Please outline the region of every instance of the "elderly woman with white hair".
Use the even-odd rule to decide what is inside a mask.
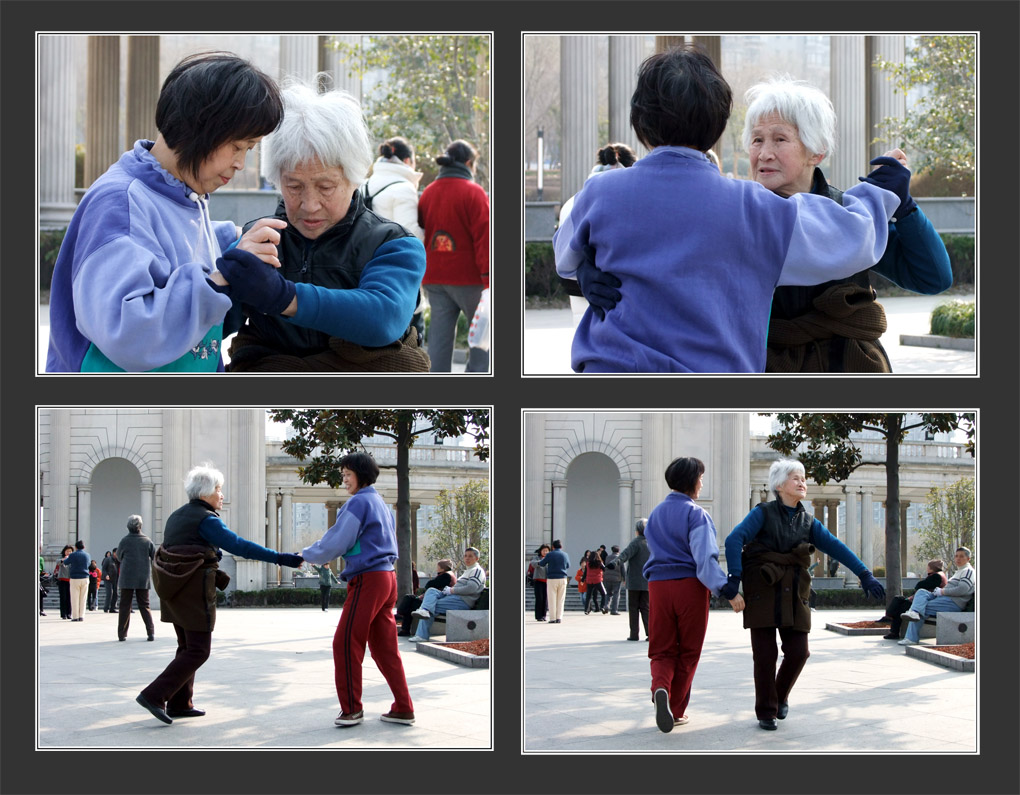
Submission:
[[[787,718],[789,694],[809,656],[808,641],[811,620],[809,602],[811,577],[808,568],[816,548],[836,559],[860,579],[861,586],[869,596],[884,599],[884,589],[859,558],[805,509],[801,502],[807,495],[805,468],[799,461],[782,459],[773,463],[769,472],[769,489],[776,499],[756,505],[726,538],[725,549],[729,584],[742,582],[745,604],[744,627],[750,630],[754,670],[756,716],[762,729],[775,730],[778,726],[777,719]],[[778,629],[784,659],[776,673],[778,655],[775,636]]]
[[[278,130],[266,140],[266,170],[269,181],[280,188],[282,200],[271,223],[264,218],[245,227],[246,231],[262,223],[263,263],[229,262],[223,272],[231,298],[242,305],[248,320],[230,345],[230,371],[429,371],[429,358],[420,348],[412,319],[425,269],[425,247],[411,232],[365,208],[360,189],[372,165],[372,152],[360,106],[352,96],[339,90],[321,93],[300,84],[283,90],[284,118]]]
[[[303,564],[300,555],[279,553],[236,535],[221,520],[218,513],[224,502],[222,473],[208,465],[193,467],[186,477],[185,490],[190,502],[169,515],[164,525],[163,541],[156,553],[152,568],[153,583],[160,600],[160,618],[162,622],[172,623],[178,639],[176,655],[167,668],[137,696],[136,701],[160,721],[170,724],[174,718],[201,717],[206,712],[193,706],[194,677],[197,670],[208,659],[216,615],[216,590],[226,588],[230,577],[218,569],[222,549],[236,556],[294,568]]]
[[[952,272],[947,251],[935,229],[908,193],[889,225],[888,242],[882,257],[873,267],[848,277],[812,286],[778,286],[773,295],[767,346],[766,372],[891,372],[890,360],[879,339],[887,327],[884,310],[877,300],[869,275],[872,270],[911,292],[932,295],[948,289],[952,283]],[[746,92],[748,107],[743,130],[743,146],[749,153],[752,178],[784,198],[799,193],[813,193],[843,203],[843,192],[829,184],[818,165],[834,150],[836,118],[831,102],[820,89],[785,76],[755,85]],[[908,165],[903,151],[895,149],[870,162],[877,165],[895,161]],[[817,253],[820,261],[828,256],[820,240]]]

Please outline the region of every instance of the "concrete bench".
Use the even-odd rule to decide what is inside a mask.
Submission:
[[[466,640],[473,640],[488,637],[489,617],[489,591],[486,587],[480,595],[472,609],[454,610],[433,616],[433,622],[428,636],[432,637],[445,634],[450,642]],[[418,616],[412,615],[412,622],[411,633],[416,634],[419,620]],[[457,635],[484,632],[475,636],[450,638],[451,629]],[[451,616],[455,617],[454,621],[449,620]],[[468,623],[476,626],[467,627]]]
[[[935,615],[936,625],[935,636],[937,645],[956,645],[974,642],[974,626],[975,612],[942,612]]]

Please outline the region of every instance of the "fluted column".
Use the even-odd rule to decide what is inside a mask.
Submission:
[[[861,499],[861,549],[859,556],[870,571],[873,567],[874,557],[873,530],[873,508],[872,501],[874,489],[870,487],[864,487]]]
[[[545,476],[544,467],[545,441],[545,414],[529,413],[524,416],[524,452],[525,502],[524,509],[525,551],[532,550],[547,539],[543,520],[545,513],[546,501],[544,489]]]
[[[84,542],[86,550],[90,550],[91,518],[91,492],[92,488],[91,484],[83,484],[78,486],[77,493],[77,537]]]
[[[73,41],[70,36],[39,36],[39,122],[38,126],[40,226],[44,228],[58,228],[68,225],[76,206],[74,193],[75,163],[74,119],[75,115]]]
[[[311,85],[319,66],[319,37],[312,35],[280,35],[279,65],[279,80],[282,84],[289,78],[294,78]]]
[[[721,36],[716,35],[714,36],[692,36],[692,43],[702,48],[709,56],[720,73],[722,72],[721,47]],[[711,148],[715,151],[718,157],[721,148],[718,139]]]
[[[294,534],[293,507],[293,490],[286,488],[283,492],[281,508],[281,547],[277,552],[291,551],[295,541]],[[291,575],[294,569],[287,567],[282,567],[281,577],[284,584],[289,585],[293,582]]]
[[[155,140],[157,132],[155,124],[155,112],[160,90],[159,67],[160,38],[157,34],[149,36],[129,36],[127,53],[126,136],[126,147],[132,147],[135,141],[141,139]]]
[[[618,531],[622,541],[629,529],[633,527],[633,493],[634,481],[630,479],[619,479],[618,484],[619,507],[618,524]]]
[[[63,409],[50,409],[50,450],[48,524],[48,532],[45,539],[49,545],[58,547],[73,539],[70,526],[70,487],[68,476],[70,469],[70,445],[69,412]]]
[[[319,70],[330,74],[332,78],[332,88],[342,90],[351,94],[361,102],[362,98],[362,81],[360,76],[356,71],[352,74],[352,67],[356,65],[329,43],[334,41],[349,45],[358,45],[361,41],[361,34],[339,34],[326,37],[320,37],[319,56]]]
[[[716,461],[714,466],[710,464],[710,471],[705,479],[713,485],[711,497],[714,501],[714,522],[721,537],[717,539],[721,545],[729,531],[744,519],[743,495],[748,493],[750,486],[750,416],[745,413],[726,413],[713,416],[711,421],[715,424],[719,442],[712,445]]]
[[[905,38],[901,36],[867,36],[867,61],[869,80],[869,116],[868,141],[877,136],[884,137],[884,129],[880,126],[885,118],[890,117],[900,119],[904,117],[906,112],[905,96],[897,90],[888,73],[874,68],[872,65],[877,58],[896,63],[903,63],[905,59]],[[898,141],[887,141],[870,144],[870,157],[874,158],[895,147]]]
[[[86,189],[119,158],[123,150],[119,135],[119,105],[120,51],[119,36],[88,36],[88,60],[85,167],[84,181]]]
[[[837,119],[836,132],[837,145],[831,161],[829,181],[837,187],[845,190],[857,184],[857,177],[869,171],[867,110],[868,65],[866,61],[865,36],[832,35],[830,39],[830,95]]]
[[[151,483],[143,483],[141,486],[141,515],[145,532],[156,541],[155,532],[155,528],[153,524],[153,516],[154,494],[155,485]]]
[[[562,122],[562,184],[561,197],[565,200],[579,191],[592,167],[599,143],[597,139],[598,127],[596,39],[592,36],[563,36],[561,40],[561,70],[560,74]]]
[[[277,494],[269,487],[266,496],[266,506],[267,520],[265,546],[279,551],[280,547],[278,535],[278,515]],[[279,585],[279,567],[272,564],[266,563],[267,582],[275,582]]]
[[[609,53],[609,142],[622,142],[631,147],[640,158],[646,151],[639,142],[630,124],[630,102],[636,87],[637,74],[643,59],[643,36],[613,35],[608,37]]]
[[[673,47],[685,44],[686,38],[684,35],[670,35],[668,36],[655,36],[655,48],[656,52],[663,52]]]
[[[233,530],[240,536],[259,544],[265,534],[264,496],[265,492],[265,432],[264,411],[253,409],[237,409],[231,411],[231,443],[230,458],[235,463],[232,467],[232,500],[236,508],[233,515]],[[236,587],[245,590],[260,590],[265,587],[266,575],[264,563],[235,555],[236,567]]]
[[[552,536],[553,540],[559,539],[563,542],[564,548],[568,546],[569,542],[566,537],[567,480],[555,480],[552,482],[553,496],[553,517]]]
[[[860,550],[859,538],[860,516],[858,509],[858,494],[853,486],[848,485],[843,487],[844,495],[845,493],[846,513],[846,536],[843,540],[845,545],[857,555]]]
[[[163,490],[166,515],[187,502],[184,486],[184,479],[192,464],[190,460],[191,448],[187,438],[190,427],[190,411],[179,409],[165,409],[163,413],[164,485]]]

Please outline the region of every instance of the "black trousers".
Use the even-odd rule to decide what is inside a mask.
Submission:
[[[541,620],[546,618],[548,613],[548,599],[547,582],[544,580],[533,580],[533,587],[535,599],[535,606],[534,611],[536,620]]]
[[[118,638],[126,638],[130,620],[132,597],[134,595],[140,615],[144,623],[148,635],[154,635],[154,626],[149,603],[149,589],[120,589],[120,603],[118,615]]]
[[[627,601],[630,626],[630,637],[634,639],[639,639],[639,627],[638,618],[639,614],[644,627],[646,638],[648,634],[649,594],[648,590],[632,590],[628,589]]]
[[[912,597],[902,596],[895,596],[887,608],[885,615],[891,618],[890,634],[900,635],[902,623],[902,614],[909,610],[912,603]]]
[[[320,585],[321,605],[323,611],[327,610],[329,606],[329,602],[331,589],[331,586],[326,586]]]
[[[60,614],[62,618],[70,618],[72,613],[71,608],[70,585],[69,580],[58,580],[58,588],[60,603]]]
[[[408,636],[411,634],[411,628],[413,620],[412,612],[420,607],[422,603],[422,599],[412,594],[408,594],[401,597],[397,605],[396,612],[396,616],[400,621],[400,627],[397,634]]]
[[[808,633],[790,628],[754,628],[750,630],[752,648],[755,690],[755,710],[758,720],[776,718],[779,704],[786,703],[790,692],[810,655],[808,647]],[[776,672],[778,653],[776,638],[778,630],[784,659]]]
[[[593,584],[588,584],[587,589],[585,603],[585,613],[587,614],[593,607],[598,612],[605,608],[606,592],[603,583],[595,583]],[[601,597],[601,607],[599,603]]]
[[[117,584],[117,578],[112,578],[109,580],[104,580],[103,586],[105,590],[105,611],[114,611],[117,607],[117,595],[118,591]]]
[[[193,708],[193,694],[195,673],[209,657],[211,646],[211,631],[187,631],[175,622],[174,627],[178,640],[178,648],[174,659],[155,680],[144,689],[141,694],[149,703],[158,706],[164,706],[169,711],[183,711]]]

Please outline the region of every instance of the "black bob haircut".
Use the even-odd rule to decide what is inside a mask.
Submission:
[[[175,66],[164,81],[156,107],[155,124],[167,145],[174,152],[182,172],[195,177],[201,164],[217,149],[228,142],[260,137],[271,133],[278,127],[283,116],[283,102],[279,88],[273,80],[246,60],[227,52],[213,52],[187,56]]]
[[[705,466],[701,460],[691,457],[684,457],[673,460],[665,471],[665,479],[670,489],[689,495],[694,494],[699,478],[705,473]]]
[[[355,474],[360,488],[374,484],[379,476],[380,470],[373,457],[365,452],[354,452],[343,457],[339,462],[339,467],[347,469]]]
[[[708,55],[696,45],[684,45],[650,56],[641,65],[636,89],[631,100],[631,124],[639,140],[650,149],[660,146],[683,146],[705,151],[712,147],[723,134],[732,108],[732,91]]]

